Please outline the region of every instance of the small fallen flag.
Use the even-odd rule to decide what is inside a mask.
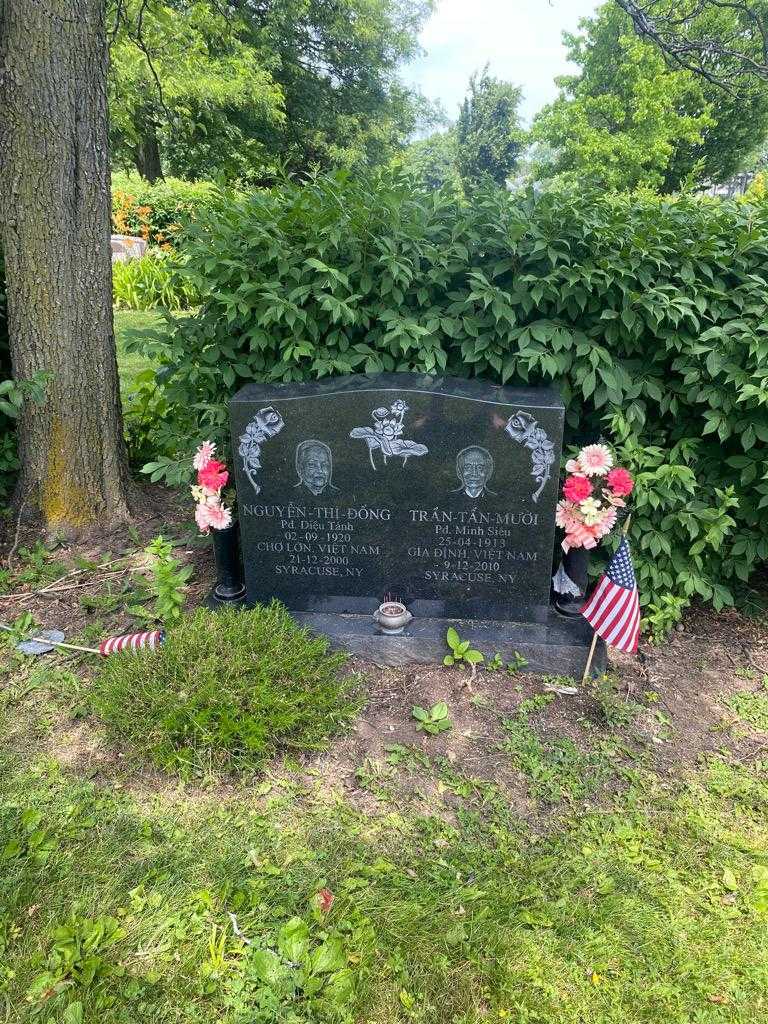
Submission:
[[[595,631],[608,645],[625,653],[636,653],[639,639],[640,611],[638,592],[628,541],[624,537],[592,594],[580,610]]]
[[[127,650],[134,651],[146,648],[155,650],[164,642],[165,634],[162,629],[158,629],[111,637],[104,641],[96,648],[64,642],[64,633],[59,630],[38,631],[36,635],[17,644],[15,649],[27,655],[41,655],[59,648],[106,656]],[[14,633],[14,628],[0,622],[0,630],[10,633]]]
[[[164,640],[164,630],[156,629],[150,631],[146,631],[110,637],[99,645],[98,651],[102,656],[106,656],[128,650],[133,651],[145,648],[156,649]]]

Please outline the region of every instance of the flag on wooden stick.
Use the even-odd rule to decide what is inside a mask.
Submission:
[[[639,639],[640,613],[638,591],[628,543],[624,536],[604,573],[600,578],[591,596],[581,608],[581,613],[600,637],[610,646],[626,653],[636,654]]]

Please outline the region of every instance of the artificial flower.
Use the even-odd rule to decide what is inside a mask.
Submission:
[[[198,448],[193,459],[193,465],[194,469],[199,470],[203,469],[211,460],[216,448],[216,444],[210,441],[204,441]]]
[[[610,470],[607,475],[606,480],[609,487],[614,494],[620,496],[628,496],[633,491],[634,482],[630,473],[625,469],[621,467],[617,467]]]
[[[591,549],[597,546],[597,540],[593,530],[583,525],[576,525],[573,530],[569,531],[566,535],[561,545],[566,554],[570,548],[584,547],[586,549]]]
[[[209,532],[211,525],[210,516],[211,506],[204,503],[201,503],[196,506],[195,513],[195,520],[200,531],[205,534]]]
[[[576,526],[580,521],[577,511],[574,505],[566,500],[560,500],[556,506],[555,517],[556,525],[568,532],[572,526]]]
[[[589,497],[592,493],[593,489],[589,480],[584,475],[572,475],[567,478],[563,487],[563,494],[565,498],[572,502],[577,503]]]
[[[585,526],[596,526],[602,519],[605,511],[602,507],[601,502],[591,496],[578,503]]]
[[[563,485],[561,498],[556,507],[555,522],[566,534],[561,546],[566,552],[573,548],[583,547],[590,549],[611,532],[617,523],[619,509],[626,506],[625,496],[630,494],[634,485],[631,475],[621,467],[615,467],[613,450],[606,444],[594,444],[583,447],[576,457],[568,459],[566,463],[567,476]]]
[[[232,515],[231,510],[225,507],[220,503],[207,506],[208,520],[211,528],[218,530],[224,529],[230,526],[232,522]]]
[[[606,445],[598,444],[594,444],[585,447],[579,452],[578,460],[582,468],[582,472],[588,476],[603,476],[608,472],[613,463],[613,458],[610,450]]]
[[[602,518],[595,528],[596,535],[598,539],[602,539],[609,534],[615,525],[617,517],[617,509],[612,506],[608,506],[605,510]]]
[[[192,485],[191,490],[193,498],[197,503],[203,503],[212,504],[219,500],[219,489],[213,489],[209,487],[197,485]]]
[[[199,485],[217,491],[226,485],[229,475],[224,463],[214,460],[210,460],[203,468],[198,470],[197,479]]]

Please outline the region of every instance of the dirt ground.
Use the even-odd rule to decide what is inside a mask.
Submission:
[[[269,777],[276,786],[288,779],[316,800],[343,796],[373,814],[390,812],[401,803],[451,815],[454,794],[474,790],[480,803],[499,793],[521,818],[532,820],[546,816],[513,758],[500,756],[510,722],[517,721],[521,708],[542,749],[570,759],[599,747],[603,758],[629,770],[641,764],[662,775],[675,773],[720,750],[752,761],[768,749],[766,734],[753,730],[730,711],[726,700],[738,692],[754,692],[768,673],[768,624],[731,609],[718,613],[694,607],[663,646],[642,645],[637,658],[610,653],[610,679],[582,687],[579,682],[480,669],[473,679],[468,672],[439,665],[384,669],[356,659],[349,666],[365,693],[366,705],[349,732],[337,738],[326,752],[275,766]],[[82,557],[99,563],[131,551],[130,566],[141,569],[141,546],[161,532],[181,540],[176,552],[196,569],[188,592],[188,608],[202,602],[213,584],[211,552],[179,529],[188,516],[185,498],[151,486],[143,490],[142,504],[131,532],[122,530],[89,543],[59,545],[50,556],[74,567]],[[82,597],[120,586],[121,577],[108,577],[109,566],[102,572],[74,573],[45,589],[38,583],[0,597],[0,621],[9,622],[27,610],[46,628],[61,628],[69,639],[100,629],[104,636],[137,628],[123,611],[97,614],[83,607]],[[110,781],[120,773],[127,755],[105,743],[96,720],[61,718],[39,742],[68,769]],[[412,710],[415,705],[428,709],[441,700],[449,706],[452,729],[435,737],[416,730]],[[16,537],[15,525],[0,551],[0,567],[19,567],[22,549],[33,547],[38,533],[23,524]],[[97,659],[50,656],[87,681],[98,666]],[[143,770],[138,785],[171,793],[179,783]],[[572,744],[563,754],[562,741]]]

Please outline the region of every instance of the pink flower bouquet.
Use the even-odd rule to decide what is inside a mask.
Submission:
[[[224,463],[213,458],[217,446],[209,441],[205,441],[198,448],[193,459],[193,466],[197,473],[197,483],[190,488],[196,504],[195,519],[201,533],[208,534],[211,529],[221,530],[230,526],[232,522],[232,511],[223,504],[221,494],[229,479],[229,474]]]
[[[632,491],[634,484],[633,478],[627,470],[614,465],[614,456],[610,447],[604,444],[592,444],[581,449],[577,456],[566,463],[567,476],[563,486],[563,495],[556,508],[556,524],[566,532],[561,546],[566,553],[572,548],[595,548],[598,542],[609,534],[616,523],[619,509],[626,505],[625,499]]]

